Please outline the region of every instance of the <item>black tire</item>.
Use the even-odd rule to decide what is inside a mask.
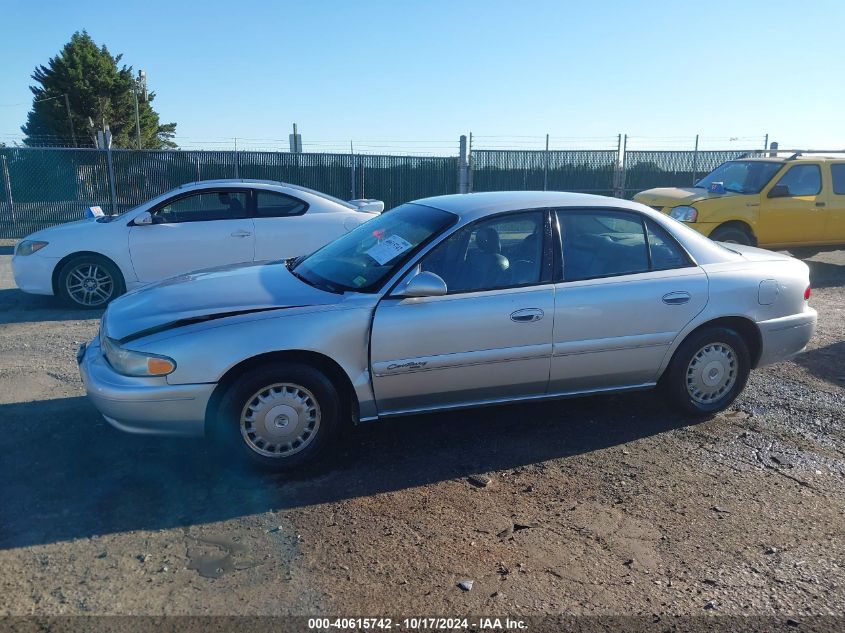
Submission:
[[[724,327],[711,327],[695,332],[686,338],[676,351],[661,380],[661,388],[673,406],[685,415],[697,416],[707,416],[726,409],[735,399],[744,388],[749,375],[751,362],[748,347],[743,338],[734,330]],[[711,399],[702,398],[702,392],[694,393],[699,386],[716,390],[721,382],[717,381],[714,386],[702,385],[704,378],[704,370],[709,366],[700,356],[697,362],[699,366],[693,367],[693,359],[709,347],[712,349],[702,358],[712,355],[710,380],[729,375],[731,357],[733,361],[734,380],[729,387],[726,380],[723,392],[714,391]],[[725,346],[731,351],[726,357]]]
[[[808,259],[813,257],[821,252],[821,250],[813,248],[805,247],[801,247],[799,248],[790,248],[789,251],[792,256],[799,259]]]
[[[286,471],[302,467],[311,462],[331,443],[338,431],[341,407],[337,390],[330,380],[319,370],[303,364],[282,362],[277,364],[265,365],[249,370],[236,379],[224,393],[216,412],[212,412],[211,436],[216,446],[236,463],[250,463],[266,470]],[[309,400],[316,404],[318,422],[303,440],[300,447],[295,447],[291,437],[300,437],[299,429],[304,427],[303,434],[307,431],[310,407]],[[255,415],[254,424],[242,423],[242,415],[251,415],[247,408],[252,405],[265,408],[263,415]],[[272,408],[282,412],[275,419],[285,418],[279,427],[268,430],[262,424],[271,424]],[[258,394],[277,400],[276,405],[259,402]],[[304,397],[303,404],[295,409],[292,405],[297,395]],[[274,385],[280,393],[267,393]],[[286,428],[288,424],[293,424],[289,432]],[[286,390],[281,385],[290,385]],[[279,443],[274,444],[264,438]]]
[[[91,254],[76,256],[64,264],[59,272],[57,279],[57,288],[59,296],[72,307],[80,309],[101,309],[106,307],[111,301],[125,292],[125,283],[121,272],[111,261],[104,257]],[[71,291],[79,277],[68,280],[75,273],[86,279],[97,280],[96,290],[90,291],[80,290],[75,293]],[[92,301],[85,303],[85,297],[91,297]],[[108,283],[103,282],[107,277]]]
[[[718,227],[709,235],[710,239],[717,241],[741,244],[750,246],[754,244],[753,238],[749,232],[741,227],[728,225]]]

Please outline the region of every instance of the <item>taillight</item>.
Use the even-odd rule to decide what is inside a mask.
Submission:
[[[811,294],[811,287],[812,286],[808,285],[804,293],[804,299],[805,301],[809,301]]]

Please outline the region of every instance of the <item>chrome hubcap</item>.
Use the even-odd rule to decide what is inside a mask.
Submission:
[[[702,347],[692,358],[687,368],[686,377],[687,390],[694,401],[703,404],[711,404],[717,402],[727,394],[736,382],[737,374],[737,363],[735,351],[728,345],[723,343],[711,343]]]
[[[93,263],[84,263],[76,267],[68,274],[65,285],[68,293],[77,303],[87,306],[95,306],[104,304],[110,299],[114,291],[114,282],[109,272],[100,265]]]
[[[302,450],[313,441],[319,428],[321,417],[320,407],[315,397],[307,388],[291,383],[278,383],[263,388],[251,396],[243,408],[240,420],[241,435],[250,449],[264,456],[277,458],[290,456]]]

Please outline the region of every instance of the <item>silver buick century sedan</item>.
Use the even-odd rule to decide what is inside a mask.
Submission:
[[[139,433],[208,435],[230,453],[278,470],[298,466],[315,457],[348,421],[357,423],[419,412],[658,387],[683,415],[707,415],[724,409],[741,393],[751,369],[782,360],[804,349],[815,329],[807,265],[787,256],[745,246],[722,245],[641,204],[606,197],[550,192],[500,192],[436,197],[402,205],[371,220],[304,258],[205,270],[172,278],[117,298],[104,314],[99,335],[77,354],[88,395],[108,422],[122,430]]]

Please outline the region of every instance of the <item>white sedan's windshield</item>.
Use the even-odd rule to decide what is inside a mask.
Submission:
[[[366,292],[374,291],[389,274],[408,259],[420,246],[429,241],[457,220],[457,216],[441,210],[414,204],[403,204],[359,226],[350,232],[296,263],[292,268],[293,273],[310,284],[337,292],[347,290]]]

